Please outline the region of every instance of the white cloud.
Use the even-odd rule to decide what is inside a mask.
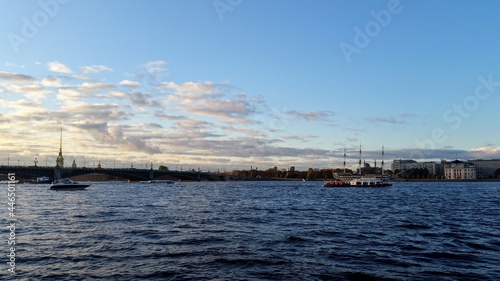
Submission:
[[[71,69],[65,65],[56,61],[52,62],[47,63],[49,71],[60,73],[69,74],[73,73]]]
[[[60,79],[55,77],[45,77],[41,82],[43,86],[50,87],[61,87],[62,85]]]
[[[72,89],[68,89],[64,88],[58,90],[57,99],[62,101],[66,101],[66,102],[70,100],[81,99],[86,97],[86,95],[82,93]]]
[[[498,159],[500,158],[500,146],[491,145],[487,145],[485,146],[471,149],[470,151],[473,156],[478,159],[482,158],[491,159],[495,158]]]
[[[38,102],[45,98],[49,92],[46,88],[38,86],[39,85],[25,85],[21,86],[15,85],[7,85],[6,84],[5,89],[10,92],[19,93],[23,94],[24,96],[30,99]]]
[[[86,92],[97,92],[105,90],[111,90],[115,89],[115,86],[111,84],[99,83],[91,83],[85,82],[79,86],[79,89]]]
[[[113,69],[107,66],[101,65],[93,65],[89,66],[84,66],[80,67],[81,72],[85,74],[92,73],[98,73],[102,71],[113,71]]]
[[[257,113],[256,105],[247,96],[240,93],[231,97],[227,97],[230,93],[231,87],[224,83],[219,84],[215,84],[211,82],[203,82],[199,83],[193,82],[187,82],[182,84],[178,84],[171,82],[164,82],[159,85],[165,89],[170,89],[174,91],[169,93],[165,102],[172,105],[178,104],[178,110],[188,113],[209,117],[214,117],[224,122],[231,123],[236,123],[247,124],[256,122],[247,118],[252,114]]]
[[[138,82],[127,80],[123,80],[118,84],[120,85],[128,87],[141,87],[141,84]]]
[[[87,76],[83,75],[73,75],[72,78],[77,80],[88,81],[93,80],[93,79]]]
[[[146,70],[147,72],[152,73],[163,72],[167,72],[168,70],[166,67],[166,63],[163,61],[160,60],[156,61],[152,61],[148,62],[143,65],[142,65]]]

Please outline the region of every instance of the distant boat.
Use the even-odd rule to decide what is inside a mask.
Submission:
[[[350,181],[350,186],[357,187],[387,187],[392,186],[392,184],[376,178],[362,178],[360,179],[354,179]]]
[[[63,179],[56,179],[53,184],[48,188],[51,190],[83,190],[87,187],[91,185],[89,184],[85,184],[70,180],[71,179],[65,178]]]
[[[168,184],[172,184],[176,182],[172,180],[149,180],[147,181],[140,181],[140,183],[145,184],[161,184],[163,183]]]
[[[49,177],[45,176],[43,177],[39,177],[34,180],[29,181],[28,183],[33,184],[44,184],[51,183],[52,181]]]
[[[393,185],[389,183],[379,179],[373,178],[360,178],[358,179],[352,179],[352,180],[348,182],[344,182],[340,180],[335,180],[325,181],[324,183],[324,187],[388,187]]]

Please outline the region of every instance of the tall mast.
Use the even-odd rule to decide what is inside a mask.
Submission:
[[[344,146],[344,163],[343,161],[344,175],[346,172],[346,149]]]
[[[361,165],[362,161],[361,163],[362,159],[361,161],[362,153],[361,148],[361,144],[360,142],[359,157],[359,166],[358,164],[359,168],[359,173],[362,174],[361,169]]]
[[[382,146],[382,155],[381,170],[381,174],[384,175],[384,146]]]

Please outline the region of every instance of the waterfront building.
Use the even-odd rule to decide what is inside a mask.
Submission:
[[[445,179],[477,179],[476,170],[474,164],[457,160],[451,162],[444,165],[444,171]]]
[[[468,163],[473,163],[476,168],[476,173],[478,178],[486,178],[493,177],[495,173],[499,168],[500,170],[500,159],[484,160],[479,159],[475,160],[469,160]]]
[[[436,162],[418,162],[414,160],[404,160],[401,159],[397,160],[393,160],[391,167],[393,171],[400,170],[398,171],[403,171],[413,169],[427,169],[429,173],[430,176],[434,176],[437,175],[437,166]]]

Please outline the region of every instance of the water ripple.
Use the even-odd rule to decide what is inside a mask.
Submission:
[[[22,185],[18,196],[17,263],[19,280],[138,280],[429,280],[500,280],[500,185],[496,183],[399,183],[388,189],[346,189],[322,188],[319,182],[229,182],[225,183],[178,183],[166,186],[159,185],[149,186],[125,183],[96,183],[84,192],[55,192],[33,185]]]

